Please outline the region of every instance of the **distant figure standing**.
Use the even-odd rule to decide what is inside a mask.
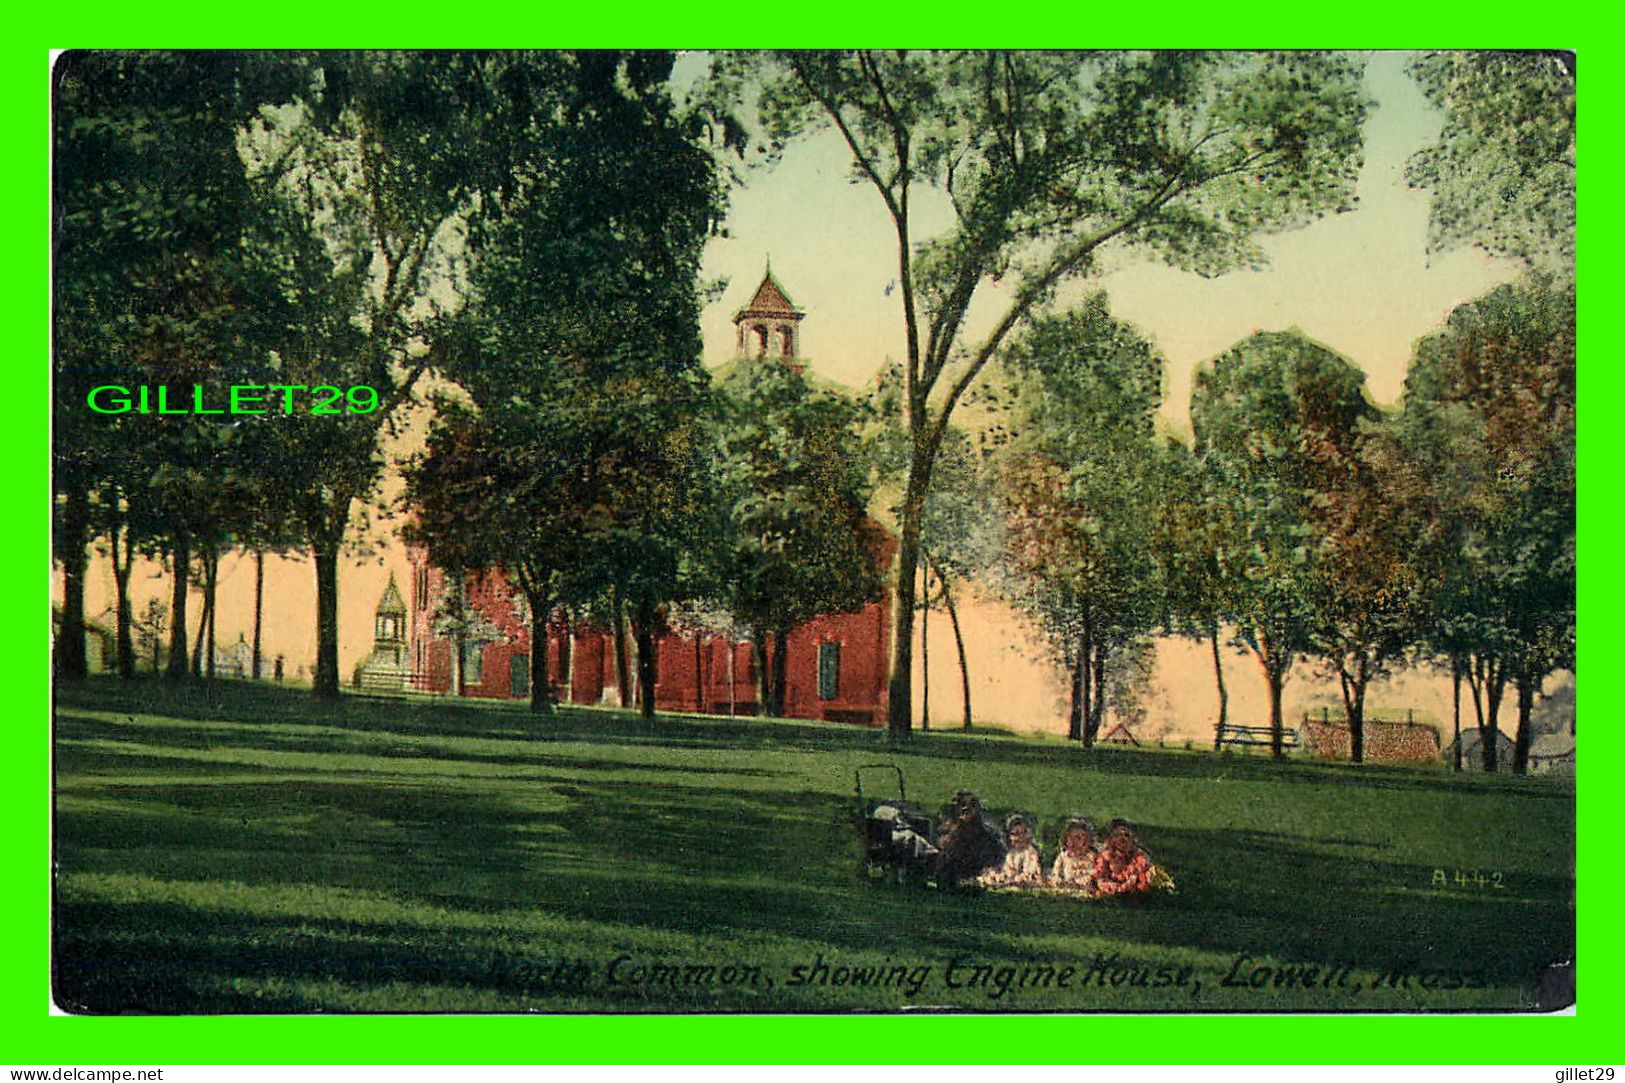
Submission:
[[[274,679],[276,683],[281,683],[284,678],[284,656],[278,655],[275,660],[274,667]]]
[[[975,880],[986,870],[1000,867],[1004,861],[1005,848],[998,833],[983,815],[979,799],[970,791],[961,791],[955,795],[949,818],[940,826],[937,844],[939,851],[937,870],[937,883],[940,888],[953,888]]]

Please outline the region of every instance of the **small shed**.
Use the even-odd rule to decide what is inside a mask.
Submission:
[[[1460,735],[1462,768],[1468,771],[1482,770],[1482,743],[1477,725],[1464,725]],[[1498,729],[1494,731],[1496,740],[1496,762],[1498,771],[1510,771],[1514,749],[1514,741],[1506,734]],[[1454,739],[1441,752],[1446,763],[1453,763],[1455,743]]]
[[[1105,734],[1100,739],[1102,743],[1133,746],[1138,747],[1140,743],[1124,723],[1117,723]]]
[[[1528,767],[1528,773],[1562,775],[1572,777],[1575,773],[1575,737],[1572,733],[1561,732],[1545,734],[1535,738],[1530,747]]]

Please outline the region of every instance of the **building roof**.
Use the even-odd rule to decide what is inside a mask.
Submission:
[[[395,613],[404,615],[407,610],[401,593],[398,587],[395,576],[392,570],[388,584],[376,610],[377,614],[388,614]]]
[[[1571,734],[1564,732],[1544,734],[1534,739],[1529,750],[1530,756],[1539,758],[1573,756],[1575,752],[1575,737]]]
[[[800,320],[805,314],[795,306],[784,289],[773,276],[769,265],[762,280],[749,303],[738,311],[733,319],[736,323],[749,316],[767,316]]]

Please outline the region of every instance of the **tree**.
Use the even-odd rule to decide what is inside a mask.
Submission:
[[[710,408],[708,387],[698,364],[698,267],[707,229],[721,208],[716,166],[694,117],[677,109],[664,88],[672,60],[668,53],[585,53],[555,55],[547,91],[557,108],[531,117],[514,139],[513,181],[471,222],[468,304],[436,337],[442,372],[473,400],[465,407],[442,398],[428,456],[414,468],[409,500],[417,511],[416,535],[439,561],[443,553],[473,567],[500,565],[519,584],[533,616],[532,709],[547,711],[546,621],[558,603],[585,604],[613,590],[635,601],[646,708],[652,714],[655,611],[693,570],[690,549],[703,500],[700,423]]]
[[[1315,585],[1325,537],[1317,521],[1317,509],[1351,469],[1360,423],[1371,411],[1363,392],[1364,374],[1348,360],[1294,332],[1255,333],[1197,372],[1191,406],[1197,453],[1213,472],[1219,519],[1236,527],[1226,531],[1219,564],[1228,582],[1229,619],[1242,643],[1260,664],[1269,692],[1273,755],[1284,755],[1283,687],[1296,657],[1313,649],[1317,618]]]
[[[317,586],[317,657],[312,692],[323,699],[338,696],[337,565],[352,517],[373,494],[384,463],[377,444],[435,359],[429,351],[443,316],[458,309],[467,272],[470,232],[483,210],[498,204],[517,182],[512,164],[534,117],[557,104],[549,92],[554,54],[369,52],[316,55],[308,60],[308,78],[289,107],[262,112],[244,142],[249,175],[268,214],[259,254],[280,284],[281,309],[259,330],[260,344],[271,353],[279,384],[373,389],[378,408],[319,417],[303,414],[276,417],[283,466],[301,484],[292,499],[314,557]]]
[[[1405,654],[1415,634],[1419,591],[1411,558],[1415,541],[1397,504],[1395,474],[1400,453],[1384,423],[1373,419],[1355,434],[1355,444],[1342,457],[1342,470],[1330,477],[1331,487],[1317,496],[1313,504],[1320,541],[1314,566],[1311,643],[1338,678],[1351,740],[1351,759],[1358,764],[1364,760],[1364,709],[1367,688]]]
[[[855,175],[881,198],[895,233],[906,352],[903,413],[910,443],[894,589],[889,725],[894,734],[911,729],[911,645],[924,504],[936,458],[955,409],[983,368],[1003,351],[1007,338],[1067,280],[1090,271],[1107,249],[1127,249],[1210,275],[1261,260],[1256,237],[1348,206],[1359,161],[1364,110],[1358,63],[1336,54],[1190,53],[1114,54],[863,52],[780,53],[764,74],[761,115],[774,145],[822,125],[834,126],[850,149]],[[917,235],[914,208],[925,187],[935,188],[952,210],[953,226],[928,242]],[[985,333],[967,330],[967,313],[982,287],[990,285],[1002,310]]]
[[[170,455],[195,463],[205,457],[198,446],[216,441],[209,419],[100,414],[88,408],[87,393],[96,386],[205,383],[225,372],[244,376],[236,326],[245,295],[238,271],[243,222],[252,200],[236,154],[238,129],[262,102],[279,100],[287,88],[283,63],[250,53],[86,52],[69,53],[57,67],[56,107],[53,113],[54,488],[60,499],[54,550],[65,574],[64,620],[57,667],[64,676],[83,675],[83,574],[93,491],[101,489],[102,528],[118,533],[111,545],[127,554],[151,516],[164,527],[176,573],[174,636],[184,645],[189,523],[161,523],[171,510],[197,504],[173,488],[186,471],[154,472]],[[184,646],[171,654],[172,673],[184,674]],[[126,607],[121,606],[121,644],[128,638]]]
[[[1162,616],[1161,587],[1153,556],[1155,421],[1162,379],[1161,359],[1132,327],[1110,316],[1105,296],[1096,293],[1086,304],[1064,315],[1042,320],[1016,342],[1010,356],[1017,422],[1003,471],[1007,548],[1020,604],[1036,615],[1072,671],[1073,693],[1068,736],[1091,747],[1104,719],[1112,668],[1137,656],[1138,645]]]
[[[1223,623],[1232,611],[1222,562],[1224,554],[1235,545],[1236,525],[1217,490],[1215,470],[1182,442],[1167,439],[1159,444],[1154,462],[1157,498],[1151,538],[1152,553],[1161,577],[1164,609],[1161,622],[1165,631],[1208,640],[1212,658],[1218,707],[1213,749],[1219,752],[1228,718],[1228,694],[1223,675]]]
[[[987,463],[968,435],[958,428],[951,428],[944,438],[925,500],[921,526],[921,549],[928,576],[934,573],[939,587],[938,593],[949,617],[955,643],[961,686],[961,728],[971,729],[973,718],[968,660],[956,600],[959,585],[985,572],[998,561],[1003,548],[1002,523],[996,490]],[[922,628],[933,600],[928,586],[922,599]]]
[[[1470,243],[1563,277],[1572,278],[1575,236],[1575,57],[1569,52],[1425,52],[1410,64],[1410,72],[1432,104],[1444,112],[1444,124],[1436,142],[1416,154],[1407,165],[1407,178],[1413,187],[1430,189],[1429,246],[1435,252]]]
[[[927,584],[920,601],[922,632],[922,674],[928,685],[926,624],[935,599],[940,599],[949,617],[959,665],[962,705],[961,728],[971,729],[973,717],[968,662],[956,600],[960,583],[996,570],[1003,556],[1002,513],[990,457],[1009,438],[1006,430],[993,421],[1007,408],[993,391],[983,388],[976,402],[991,422],[974,437],[955,425],[945,433],[922,511],[921,550]],[[881,491],[899,496],[907,476],[910,443],[902,418],[903,373],[895,363],[884,369],[867,401],[872,422],[864,433]],[[922,690],[922,727],[928,728],[929,687]],[[893,523],[901,519],[901,507],[894,499],[888,510]],[[933,575],[938,585],[934,598],[928,582]]]
[[[1399,434],[1414,478],[1428,479],[1427,487],[1411,493],[1411,509],[1420,521],[1433,645],[1456,662],[1472,693],[1486,770],[1496,770],[1495,730],[1500,704],[1509,681],[1516,690],[1518,717],[1513,769],[1526,767],[1532,705],[1547,674],[1575,663],[1575,315],[1573,286],[1538,277],[1505,286],[1453,311],[1445,329],[1419,343],[1407,380]]]
[[[821,614],[855,611],[879,595],[880,583],[875,564],[885,542],[866,512],[870,491],[868,464],[858,437],[859,405],[834,393],[815,389],[799,369],[767,358],[743,361],[721,385],[725,406],[720,428],[720,488],[727,511],[727,552],[722,556],[724,589],[731,613],[751,631],[761,689],[759,700],[766,715],[781,716],[785,707],[787,636],[797,626]]]

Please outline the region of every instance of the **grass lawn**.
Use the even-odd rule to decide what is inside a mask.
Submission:
[[[998,1011],[1281,1011],[1532,1009],[1540,970],[1574,951],[1574,796],[1572,780],[1458,776],[1439,770],[1347,766],[1195,752],[1075,749],[1057,742],[935,732],[894,748],[881,732],[814,723],[668,717],[651,723],[617,712],[577,709],[538,719],[517,705],[355,697],[320,706],[303,693],[224,682],[202,689],[99,681],[59,690],[55,727],[55,991],[60,1006],[75,1012],[540,1011],[841,1011],[943,1006]],[[1054,851],[1053,823],[1069,812],[1128,817],[1180,890],[1139,905],[1017,895],[954,895],[861,880],[852,788],[853,767],[881,760],[900,764],[912,797],[934,812],[958,787],[977,789],[990,811],[1024,808],[1038,815],[1046,860]]]

